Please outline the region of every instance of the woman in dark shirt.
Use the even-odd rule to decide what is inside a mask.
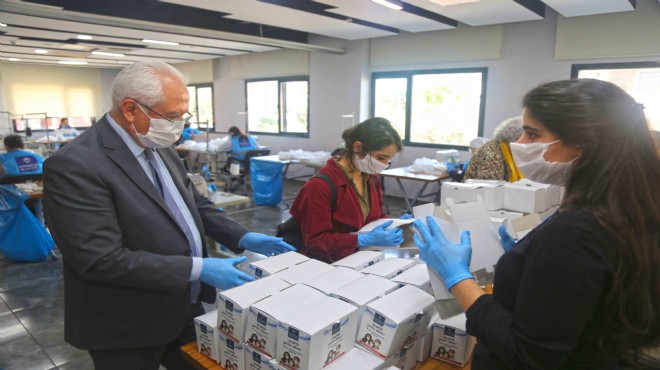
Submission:
[[[473,279],[468,269],[471,251],[469,233],[463,233],[460,244],[452,244],[446,240],[432,219],[427,220],[429,227],[415,222],[422,238],[416,238],[422,258],[438,273],[466,311],[468,332],[478,338],[472,369],[532,369],[567,368],[616,369],[625,355],[638,353],[646,347],[657,345],[660,340],[660,197],[657,192],[660,181],[660,161],[645,119],[643,108],[621,89],[612,84],[597,80],[579,79],[547,83],[532,90],[523,98],[524,135],[510,148],[523,174],[532,180],[566,186],[566,194],[559,212],[514,245],[503,245],[507,251],[497,263],[493,296],[486,295]]]

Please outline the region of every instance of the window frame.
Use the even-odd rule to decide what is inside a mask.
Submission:
[[[246,79],[244,85],[245,98],[246,124],[246,129],[248,134],[253,134],[271,136],[289,137],[308,138],[310,137],[311,126],[310,121],[310,89],[309,76],[291,76],[287,77],[276,77],[252,79]],[[278,102],[277,106],[278,110],[277,133],[250,130],[249,123],[249,117],[250,111],[248,105],[248,84],[254,82],[263,82],[265,81],[276,81],[278,86],[277,90]],[[307,83],[307,131],[304,133],[293,133],[281,131],[283,121],[281,103],[282,105],[282,83],[289,82],[299,82],[303,81]]]
[[[194,115],[199,120],[199,96],[198,89],[202,88],[211,87],[211,102],[213,115],[213,119],[207,123],[209,131],[214,131],[215,127],[215,120],[214,97],[214,92],[213,83],[198,83],[196,84],[189,84],[185,87],[193,87],[195,90],[195,105],[196,111]],[[199,127],[193,127],[191,122],[191,127],[196,129],[200,129],[199,124],[198,126],[199,121],[194,123]],[[205,130],[206,132],[206,128],[201,128]]]
[[[487,91],[488,67],[469,67],[465,68],[454,68],[423,70],[388,71],[378,72],[371,73],[370,89],[370,115],[372,118],[375,114],[375,88],[376,80],[380,78],[407,78],[405,125],[405,129],[403,141],[404,146],[428,148],[466,150],[470,149],[468,145],[435,144],[416,142],[410,140],[411,123],[412,85],[413,76],[417,75],[440,74],[471,73],[481,73],[481,94],[479,111],[478,132],[477,136],[483,136],[484,128],[486,99]]]
[[[596,63],[574,64],[571,65],[571,79],[577,79],[580,71],[585,70],[617,69],[632,69],[655,68],[660,68],[660,62],[646,61],[641,62],[625,62],[603,63]]]

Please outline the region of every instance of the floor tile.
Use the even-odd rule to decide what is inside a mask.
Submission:
[[[53,363],[58,366],[65,363],[75,360],[79,358],[88,357],[89,355],[87,351],[78,349],[65,342],[64,337],[64,328],[59,328],[53,330],[34,335],[33,335],[35,339],[46,353]]]
[[[0,292],[5,292],[19,288],[38,285],[47,282],[61,278],[63,276],[46,263],[32,264],[21,264],[13,266],[8,266],[7,268],[0,270]]]
[[[33,336],[40,333],[64,327],[64,301],[60,299],[42,305],[22,310],[15,313],[16,316],[23,325]]]
[[[9,315],[0,316],[0,345],[4,346],[6,344],[13,341],[20,339],[20,338],[29,336],[28,332],[25,328],[16,317],[12,314],[7,314]]]
[[[0,348],[0,367],[4,370],[45,370],[53,368],[55,365],[42,350],[40,346],[36,343],[32,337],[27,336],[17,340],[4,344]]]
[[[58,370],[90,370],[94,368],[93,362],[90,356],[89,355],[81,357],[58,366]]]
[[[7,314],[11,313],[10,309],[2,299],[0,299],[0,316],[3,316]]]
[[[14,289],[9,291],[0,293],[0,296],[14,312],[33,307],[49,303],[55,300],[63,299],[63,282],[61,278],[40,284],[36,286],[31,286]]]

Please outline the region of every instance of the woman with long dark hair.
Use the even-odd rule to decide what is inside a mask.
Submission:
[[[422,238],[415,237],[422,257],[442,278],[466,311],[468,333],[476,336],[479,341],[474,353],[473,369],[589,368],[598,369],[617,369],[624,358],[660,342],[660,161],[644,116],[643,107],[621,89],[611,83],[587,79],[549,82],[528,92],[523,99],[524,135],[510,146],[516,163],[524,175],[532,180],[566,186],[565,196],[557,213],[509,249],[497,262],[493,296],[486,295],[473,279],[468,269],[471,251],[469,233],[464,233],[459,244],[448,242],[432,219],[427,220],[429,227],[415,221]]]

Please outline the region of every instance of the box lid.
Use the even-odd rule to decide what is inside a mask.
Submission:
[[[299,305],[303,305],[309,302],[325,298],[327,296],[317,290],[308,286],[301,284],[296,284],[272,295],[271,296],[253,304],[251,308],[257,309],[270,315],[277,318],[284,312],[291,310]]]
[[[467,319],[465,313],[460,313],[460,314],[443,319],[444,318],[440,318],[435,321],[434,325],[440,325],[447,326],[464,331],[466,330],[466,321]]]
[[[397,270],[406,270],[416,264],[415,262],[409,259],[399,258],[388,258],[378,263],[368,267],[360,271],[365,274],[372,274],[380,276],[386,276]]]
[[[375,251],[359,251],[333,263],[332,266],[342,266],[354,268],[366,262],[374,260],[383,260],[384,256],[383,252]]]
[[[211,327],[215,327],[217,326],[217,322],[218,310],[216,309],[214,310],[206,313],[195,318],[195,323],[202,323],[206,325]]]
[[[287,252],[258,261],[250,263],[249,268],[252,270],[259,268],[272,274],[276,273],[290,266],[309,260],[310,258],[296,252]]]
[[[325,328],[336,323],[345,324],[346,322],[341,320],[358,309],[354,306],[335,298],[327,297],[300,305],[292,310],[283,313],[279,321],[310,335],[313,335]]]
[[[357,347],[356,346],[324,369],[328,370],[371,370],[379,368],[383,365],[384,361],[377,357]]]
[[[364,305],[380,296],[385,294],[398,288],[398,284],[377,275],[365,275],[361,278],[351,283],[332,292],[331,295],[345,299],[359,306]]]
[[[314,288],[326,294],[330,294],[333,291],[361,278],[364,274],[349,268],[340,266],[332,269],[303,281],[304,284]]]
[[[407,285],[374,301],[366,306],[384,315],[395,322],[399,323],[405,320],[411,316],[423,310],[435,302],[434,297],[411,285]]]
[[[424,284],[429,283],[430,279],[427,266],[426,264],[417,264],[412,267],[396,277],[392,278],[392,281],[404,284],[411,284],[416,286],[420,286]]]
[[[264,278],[256,280],[220,293],[219,295],[227,298],[242,307],[247,307],[253,303],[262,299],[274,293],[290,286],[290,284],[275,276],[268,276]]]
[[[276,276],[285,281],[291,284],[299,283],[311,278],[312,277],[335,268],[330,265],[314,259],[309,260],[290,267],[277,273]]]

